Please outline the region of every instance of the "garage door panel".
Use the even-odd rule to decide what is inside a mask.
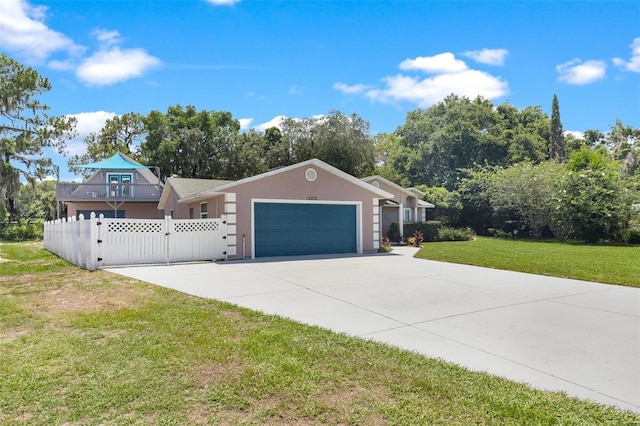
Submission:
[[[357,252],[356,239],[356,205],[324,204],[266,203],[255,203],[254,208],[255,243],[255,257],[272,256],[341,253]]]

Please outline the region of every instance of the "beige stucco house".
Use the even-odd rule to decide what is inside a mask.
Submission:
[[[201,191],[180,191],[185,181],[169,179],[157,208],[167,214],[172,211],[175,218],[225,217],[227,221],[227,256],[232,257],[253,257],[333,253],[361,253],[378,249],[381,232],[381,207],[387,199],[393,199],[393,194],[371,185],[317,159],[313,159],[234,182],[214,181],[206,182],[194,182],[193,189],[196,185],[211,186]]]
[[[391,199],[386,200],[381,206],[381,229],[383,235],[388,235],[390,227],[392,223],[398,223],[399,231],[402,236],[404,222],[421,221],[427,220],[427,209],[435,208],[435,205],[420,199],[426,194],[415,188],[405,188],[379,175],[364,177],[362,180],[393,195]]]

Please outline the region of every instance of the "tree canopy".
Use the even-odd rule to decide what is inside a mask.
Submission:
[[[68,117],[57,117],[48,114],[50,107],[40,101],[40,96],[52,89],[48,79],[40,75],[33,69],[22,65],[4,54],[0,54],[0,199],[0,209],[12,216],[16,211],[15,198],[20,189],[20,176],[32,181],[37,178],[42,179],[53,170],[51,159],[44,154],[47,147],[63,153],[66,140],[74,136],[75,128],[75,120]]]

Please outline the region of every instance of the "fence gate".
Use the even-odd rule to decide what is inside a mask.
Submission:
[[[225,233],[226,225],[224,219],[197,219],[175,220],[168,217],[164,219],[119,219],[103,218],[98,221],[98,267],[121,265],[180,262],[223,259],[226,254]]]

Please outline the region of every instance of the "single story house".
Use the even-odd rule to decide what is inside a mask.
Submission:
[[[162,214],[156,209],[164,186],[157,176],[151,171],[149,166],[143,165],[122,153],[117,153],[110,157],[94,163],[75,166],[81,168],[95,171],[85,182],[58,182],[56,186],[56,197],[57,201],[64,204],[67,210],[67,217],[83,215],[87,218],[91,212],[111,218],[162,218]]]
[[[393,194],[350,175],[318,159],[313,159],[293,165],[280,168],[258,175],[232,182],[219,181],[195,182],[186,191],[187,180],[168,179],[157,207],[166,214],[172,213],[176,219],[225,217],[227,221],[227,256],[232,257],[252,257],[337,253],[360,253],[378,250],[381,234],[381,206],[389,199],[393,199]],[[198,185],[211,186],[198,192],[194,189]]]
[[[380,222],[383,235],[389,235],[389,230],[392,223],[397,223],[400,234],[403,234],[403,226],[404,222],[419,221],[423,221],[427,220],[427,209],[435,208],[434,204],[425,201],[420,198],[426,194],[416,188],[405,188],[385,178],[378,175],[374,175],[361,179],[365,182],[392,194],[392,198],[385,201],[381,206],[381,218]]]

